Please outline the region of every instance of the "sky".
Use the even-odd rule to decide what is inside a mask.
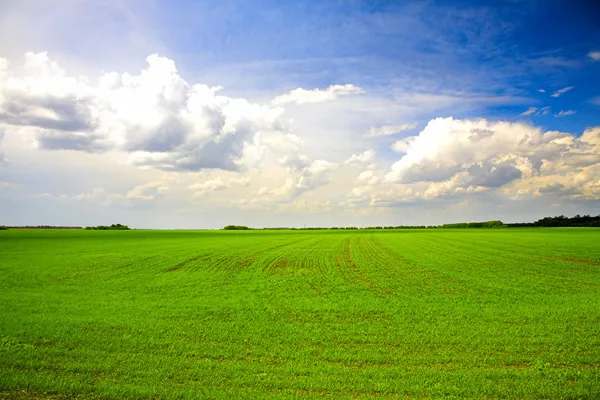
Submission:
[[[231,224],[261,227],[424,225],[497,219],[507,222],[533,221],[546,216],[600,213],[600,3],[592,0],[402,1],[331,0],[327,1],[224,0],[220,1],[104,0],[4,0],[0,2],[0,225],[50,225],[79,226],[120,223],[137,228],[212,229]]]

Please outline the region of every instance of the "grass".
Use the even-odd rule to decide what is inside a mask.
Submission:
[[[332,398],[439,399],[463,398],[504,399],[600,399],[600,228],[529,229],[396,230],[392,231],[0,231],[0,398]]]

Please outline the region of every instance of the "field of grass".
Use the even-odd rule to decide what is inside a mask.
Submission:
[[[351,398],[419,399],[442,398],[531,399],[600,399],[600,228],[533,229],[486,229],[363,231],[0,231],[0,398]]]

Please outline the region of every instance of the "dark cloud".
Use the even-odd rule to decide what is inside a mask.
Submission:
[[[470,186],[482,186],[492,188],[497,188],[522,177],[522,172],[514,165],[509,161],[505,161],[500,163],[488,162],[473,165],[467,169],[470,176],[470,178],[468,182]]]
[[[62,97],[50,96],[37,96],[15,91],[5,91],[3,94],[5,99],[0,108],[0,122],[13,125],[24,126],[34,126],[39,128],[71,132],[89,132],[95,129],[95,124],[92,119],[88,104],[89,100],[82,99],[78,99],[73,96]],[[51,114],[51,117],[43,114]]]
[[[63,131],[43,130],[37,137],[37,143],[40,148],[46,150],[73,150],[97,153],[108,151],[111,147],[103,136],[100,135],[75,132]]]
[[[154,126],[148,127],[142,127],[138,126],[127,129],[127,137],[126,150],[133,151],[165,152],[172,151],[183,144],[193,128],[190,124],[185,123],[182,119],[176,116],[168,116],[161,122]]]

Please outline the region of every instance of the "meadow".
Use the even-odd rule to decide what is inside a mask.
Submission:
[[[600,399],[600,228],[516,228],[512,229],[447,229],[352,231],[143,231],[8,230],[0,232],[0,398],[104,399],[145,398],[260,398],[505,399]]]

